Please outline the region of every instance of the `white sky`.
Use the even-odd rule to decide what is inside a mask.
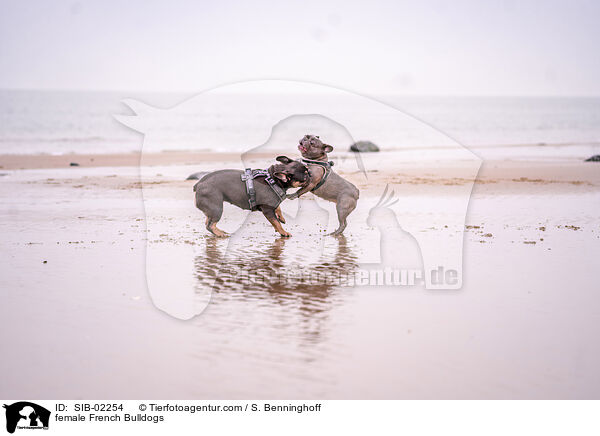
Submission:
[[[59,1],[0,0],[0,88],[70,89],[193,92],[241,80],[273,78],[313,81],[367,94],[490,95],[600,95],[600,1],[480,1],[474,0],[420,1],[245,1]]]

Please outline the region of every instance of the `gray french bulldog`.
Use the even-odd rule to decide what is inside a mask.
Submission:
[[[228,234],[215,226],[222,216],[224,201],[246,210],[250,209],[249,198],[245,183],[241,177],[245,171],[230,169],[216,171],[203,175],[194,187],[196,205],[206,216],[206,228],[217,237],[226,237]],[[267,168],[268,174],[277,187],[273,188],[268,182],[266,176],[259,176],[253,179],[254,188],[256,193],[256,210],[260,210],[281,236],[286,237],[292,236],[281,225],[284,220],[279,207],[285,196],[285,190],[294,187],[300,187],[309,181],[310,177],[307,167],[303,164],[284,156],[279,156],[275,159],[280,163]],[[283,193],[283,198],[277,193],[276,189]]]
[[[333,151],[333,147],[322,142],[318,136],[306,134],[299,142],[298,148],[302,156],[302,163],[306,164],[311,177],[308,183],[296,192],[287,196],[290,199],[295,199],[308,192],[312,192],[317,196],[335,203],[339,222],[339,227],[330,235],[338,235],[342,233],[347,225],[347,217],[356,207],[359,196],[359,190],[351,183],[340,176],[330,168],[334,164],[329,162],[327,154]]]

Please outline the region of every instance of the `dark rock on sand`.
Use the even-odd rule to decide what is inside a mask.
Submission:
[[[357,152],[378,152],[380,151],[378,146],[373,143],[369,141],[358,141],[350,146],[350,151]]]
[[[600,162],[600,155],[594,155],[584,161],[588,162]]]
[[[71,161],[70,166],[79,166],[79,163],[73,162],[72,163]]]
[[[197,172],[188,176],[186,180],[199,180],[205,175],[209,173],[210,172]]]

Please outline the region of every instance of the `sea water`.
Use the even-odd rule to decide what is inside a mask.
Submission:
[[[262,124],[258,122],[274,110],[280,111],[292,100],[305,99],[320,105],[337,108],[352,115],[371,118],[373,126],[393,134],[395,129],[403,129],[405,141],[385,144],[381,151],[406,151],[411,157],[435,154],[436,144],[426,140],[428,131],[440,131],[485,159],[536,158],[548,159],[563,158],[581,159],[600,152],[600,98],[510,97],[448,97],[376,96],[372,98],[403,111],[412,122],[402,126],[385,125],[376,111],[366,114],[358,108],[348,107],[343,99],[328,95],[266,95],[224,94],[212,96],[214,103],[203,110],[171,111],[168,124],[155,126],[164,139],[159,146],[161,150],[243,151],[261,144],[247,144],[244,139],[248,132]],[[2,90],[0,94],[0,154],[122,153],[140,151],[142,144],[142,135],[118,122],[113,115],[133,113],[121,100],[134,99],[167,111],[198,94],[149,94],[117,92]],[[239,140],[239,148],[219,144],[219,130],[234,124]],[[338,151],[347,149],[350,144],[334,144]],[[371,138],[354,138],[365,141]]]

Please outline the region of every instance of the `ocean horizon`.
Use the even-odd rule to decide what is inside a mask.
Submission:
[[[584,158],[600,152],[600,97],[495,97],[375,96],[376,100],[391,105],[406,114],[413,121],[407,126],[399,126],[405,138],[402,144],[387,144],[381,151],[408,152],[413,156],[421,150],[435,153],[436,144],[425,140],[428,131],[437,130],[484,158],[503,159],[528,157],[543,158]],[[131,115],[132,111],[121,102],[125,99],[133,99],[161,109],[172,108],[196,95],[192,93],[146,93],[105,91],[0,90],[0,154],[93,154],[140,152],[142,144],[142,135],[117,122],[114,115]],[[352,108],[344,107],[344,102],[327,95],[302,96],[269,94],[225,94],[214,97],[219,99],[218,109],[210,113],[177,113],[163,130],[164,140],[158,151],[245,151],[250,145],[244,142],[244,133],[254,128],[254,122],[274,108],[282,109],[290,99],[306,98],[352,112]],[[217,142],[215,132],[222,128],[224,118],[235,125],[239,118],[240,147],[235,149]],[[338,151],[347,150],[350,144],[335,144]],[[373,113],[373,125],[379,123],[378,114]],[[371,138],[354,138],[365,141]],[[397,127],[383,126],[389,130]]]

